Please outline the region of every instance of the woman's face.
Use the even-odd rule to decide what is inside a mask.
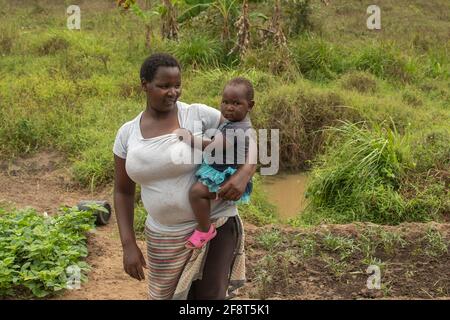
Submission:
[[[142,84],[143,88],[146,93],[150,107],[156,111],[161,112],[167,112],[171,110],[175,107],[177,101],[181,94],[181,74],[178,67],[158,67],[154,78],[151,82],[143,81]]]

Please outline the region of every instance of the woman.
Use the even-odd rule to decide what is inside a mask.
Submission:
[[[190,187],[196,180],[194,175],[198,164],[177,164],[172,160],[175,154],[191,151],[188,145],[180,141],[174,131],[180,128],[188,129],[195,135],[199,135],[210,129],[216,129],[224,120],[219,111],[204,105],[198,104],[187,105],[177,101],[181,94],[181,69],[179,63],[172,56],[165,54],[154,54],[145,60],[140,73],[142,85],[147,97],[147,107],[135,119],[124,124],[118,131],[114,145],[115,173],[114,199],[115,209],[123,250],[123,260],[125,272],[135,279],[141,280],[145,278],[143,268],[148,268],[150,299],[225,299],[229,285],[236,287],[242,285],[245,280],[245,272],[242,223],[239,217],[234,203],[226,200],[238,200],[244,192],[247,184],[256,170],[256,165],[246,163],[223,185],[218,195],[220,199],[211,203],[211,218],[217,229],[217,236],[201,250],[192,251],[185,248],[185,242],[196,226],[196,221],[189,204],[188,194]],[[148,214],[146,226],[148,265],[137,245],[133,228],[135,183],[141,184],[141,197]],[[199,132],[199,121],[202,125]]]

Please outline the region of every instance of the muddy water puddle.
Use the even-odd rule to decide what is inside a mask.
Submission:
[[[278,174],[274,176],[265,176],[263,180],[263,188],[267,195],[269,201],[277,207],[279,218],[285,220],[296,216],[305,209],[307,202],[305,195],[308,179],[308,173],[303,172],[301,173],[289,173]]]

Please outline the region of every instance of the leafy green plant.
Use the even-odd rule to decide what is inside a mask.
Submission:
[[[13,295],[18,291],[23,292],[27,295],[32,294],[37,297],[43,297],[57,292],[67,288],[71,280],[70,270],[79,270],[80,282],[87,281],[86,273],[89,269],[88,264],[83,260],[87,255],[86,238],[85,233],[94,228],[94,222],[95,218],[92,211],[79,211],[76,207],[72,208],[62,208],[60,214],[55,216],[47,216],[38,214],[34,209],[28,209],[8,211],[0,208],[0,296]]]
[[[297,265],[301,262],[300,261],[294,250],[290,249],[286,249],[288,250],[278,253],[278,256],[280,260],[281,267],[283,279],[285,285],[285,289],[288,289],[291,284],[290,267],[292,265]]]

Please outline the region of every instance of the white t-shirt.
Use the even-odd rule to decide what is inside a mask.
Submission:
[[[192,162],[181,164],[176,160],[180,154],[193,154],[190,146],[179,140],[175,133],[166,134],[152,138],[144,139],[140,129],[141,112],[136,118],[126,123],[118,130],[113,149],[114,154],[121,158],[126,159],[126,172],[132,180],[141,186],[141,199],[148,214],[146,225],[151,229],[161,233],[175,233],[195,228],[197,223],[189,202],[188,194],[190,188],[197,180],[194,174],[199,165]],[[202,104],[195,104],[189,105],[182,102],[177,102],[178,112],[178,120],[181,128],[189,129],[194,135],[200,135],[209,129],[216,129],[219,125],[221,115],[219,111],[215,109]],[[236,204],[229,201],[218,200],[211,202],[211,219],[227,216],[235,216],[237,212]],[[201,121],[201,127],[197,124]]]

